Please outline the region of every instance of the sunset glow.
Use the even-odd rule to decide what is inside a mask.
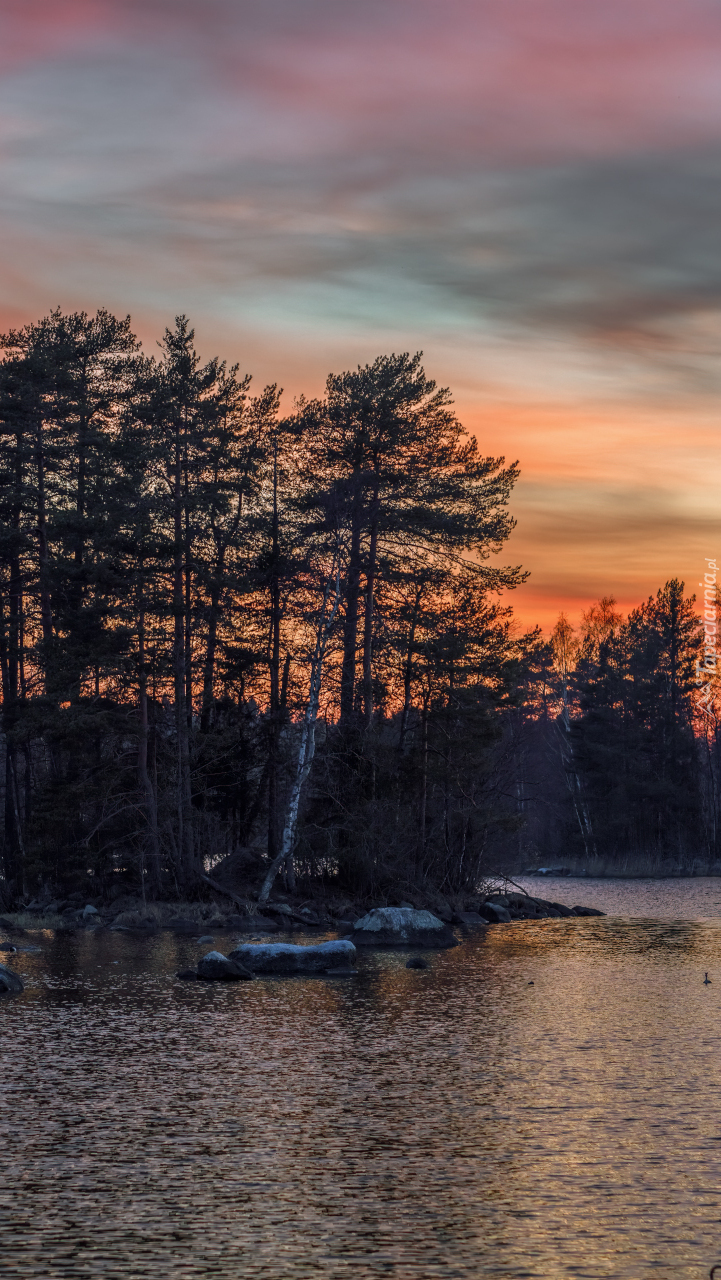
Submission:
[[[320,392],[327,371],[353,367],[384,351],[423,350],[427,372],[454,391],[460,415],[488,453],[519,459],[523,474],[512,503],[518,525],[503,556],[532,571],[513,601],[522,622],[550,624],[561,607],[573,615],[603,593],[630,607],[674,575],[694,589],[704,557],[718,553],[718,483],[719,183],[721,13],[707,0],[582,4],[561,0],[499,2],[372,0],[362,6],[324,0],[172,0],[82,0],[51,3],[5,3],[0,21],[0,227],[3,245],[0,308],[2,327],[36,319],[54,306],[129,312],[149,351],[178,311],[190,314],[203,354],[218,352],[254,375],[254,385],[279,381],[287,410],[296,394]]]

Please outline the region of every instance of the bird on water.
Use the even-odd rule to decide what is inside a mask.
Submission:
[[[712,982],[711,981],[708,976],[708,972],[706,970],[704,980],[704,985],[708,985]]]

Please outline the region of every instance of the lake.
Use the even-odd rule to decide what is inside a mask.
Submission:
[[[361,954],[356,978],[261,979],[235,985],[178,983],[173,975],[209,948],[165,932],[148,937],[110,932],[30,935],[20,943],[40,947],[8,958],[27,983],[24,995],[0,1001],[2,1087],[0,1112],[2,1269],[7,1276],[55,1278],[341,1280],[524,1277],[700,1278],[721,1258],[721,880],[621,881],[522,879],[524,887],[554,901],[599,906],[609,916],[492,926],[449,952],[427,953],[428,971],[406,970],[407,952]],[[219,950],[230,951],[235,934],[217,935]]]

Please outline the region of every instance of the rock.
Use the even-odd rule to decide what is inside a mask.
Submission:
[[[24,985],[20,977],[8,969],[4,966],[0,965],[0,993],[20,994],[24,989]]]
[[[25,934],[26,930],[10,921],[5,918],[0,917],[0,927],[3,931],[20,936]]]
[[[356,947],[349,941],[338,940],[305,946],[283,943],[242,944],[230,953],[231,959],[246,966],[254,973],[277,973],[286,974],[310,972],[324,972],[334,968],[351,968],[356,958]]]
[[[155,916],[151,914],[146,914],[136,911],[125,911],[118,914],[113,921],[113,929],[126,928],[138,931],[149,931],[157,928],[157,922]]]
[[[488,923],[510,923],[512,918],[508,908],[496,902],[486,902],[480,905],[479,913]]]
[[[412,903],[406,901],[402,901],[398,904],[400,909],[408,909],[413,910],[415,909]]]
[[[211,943],[215,940],[213,935],[203,935],[196,940],[200,944],[204,944]]]
[[[443,902],[435,902],[433,909],[433,913],[445,923],[450,924],[453,919],[453,912],[448,904]]]
[[[555,867],[541,867],[533,874],[547,876],[570,876],[571,872],[570,868],[559,866]]]
[[[354,929],[355,925],[355,920],[343,919],[336,922],[337,929],[340,931],[345,931]]]
[[[88,903],[82,911],[82,916],[85,921],[92,919],[99,920],[99,914],[96,908]]]
[[[582,916],[586,917],[591,916],[605,916],[606,913],[594,908],[577,906],[572,909],[576,916]]]
[[[446,948],[458,945],[457,941],[450,929],[445,923],[429,912],[406,908],[390,908],[374,908],[355,924],[352,940],[356,946],[420,946],[434,948]]]
[[[197,975],[199,979],[210,981],[234,981],[251,979],[253,975],[242,965],[233,958],[229,958],[216,951],[210,951],[198,962]]]
[[[406,967],[408,969],[425,970],[429,968],[427,961],[424,960],[419,957],[413,957],[407,962]]]
[[[201,932],[202,926],[196,921],[180,917],[173,917],[167,923],[167,927],[178,933],[195,934]]]
[[[198,980],[198,975],[196,971],[191,969],[187,969],[179,972],[176,974],[176,978],[183,981],[194,981]]]
[[[463,925],[467,927],[478,926],[482,926],[488,923],[480,914],[478,911],[459,911],[454,913],[453,920],[454,923]]]
[[[324,971],[326,976],[337,976],[344,977],[357,975],[358,970],[350,968],[339,968],[341,967],[329,969]]]
[[[549,904],[550,908],[556,911],[558,915],[565,918],[574,916],[576,910],[570,908],[563,904],[552,903]]]
[[[233,915],[227,916],[227,925],[239,931],[246,932],[277,932],[280,926],[276,921],[262,915],[249,915],[245,916]]]

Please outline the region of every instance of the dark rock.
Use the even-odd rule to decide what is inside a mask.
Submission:
[[[187,969],[179,972],[175,975],[177,979],[185,981],[194,981],[198,980],[198,975],[196,971],[191,969]]]
[[[352,939],[355,945],[368,946],[417,946],[443,949],[458,945],[457,940],[447,925],[429,912],[412,909],[411,908],[375,908],[355,923]]]
[[[551,903],[550,907],[556,911],[560,916],[565,918],[574,916],[576,910],[570,908],[563,904],[555,903]]]
[[[487,902],[480,905],[479,913],[488,923],[510,923],[512,918],[508,908],[497,902]]]
[[[25,929],[5,918],[0,917],[0,928],[4,931],[13,935],[26,935],[26,930]]]
[[[425,970],[429,968],[428,962],[419,957],[413,957],[407,962],[406,967],[408,969]]]
[[[262,915],[258,914],[256,915],[231,915],[227,917],[227,922],[228,926],[242,932],[276,932],[279,928],[279,924],[274,920]]]
[[[249,970],[232,958],[228,958],[218,951],[211,951],[200,960],[197,967],[197,975],[199,979],[210,981],[235,981],[252,979],[253,975]]]
[[[478,926],[483,926],[487,924],[486,919],[480,915],[479,911],[457,911],[453,917],[453,922],[467,927]]]
[[[198,944],[202,944],[213,943],[214,939],[213,935],[203,935],[197,939]]]
[[[175,917],[167,922],[167,927],[178,933],[189,934],[198,934],[202,932],[202,926],[199,922],[184,918],[179,917]]]
[[[340,931],[352,930],[355,926],[355,921],[346,919],[336,921],[336,928]]]
[[[337,940],[308,946],[280,943],[243,944],[230,953],[230,959],[244,965],[254,973],[277,973],[286,974],[310,972],[325,972],[331,969],[351,968],[356,958],[356,949],[349,941]]]
[[[575,906],[572,910],[576,916],[582,916],[586,917],[593,916],[599,917],[607,914],[595,908]]]
[[[327,976],[337,976],[344,977],[357,975],[358,970],[350,968],[339,968],[341,967],[329,969],[324,971]]]
[[[0,993],[20,994],[24,989],[24,985],[20,977],[8,969],[4,966],[0,965]]]

